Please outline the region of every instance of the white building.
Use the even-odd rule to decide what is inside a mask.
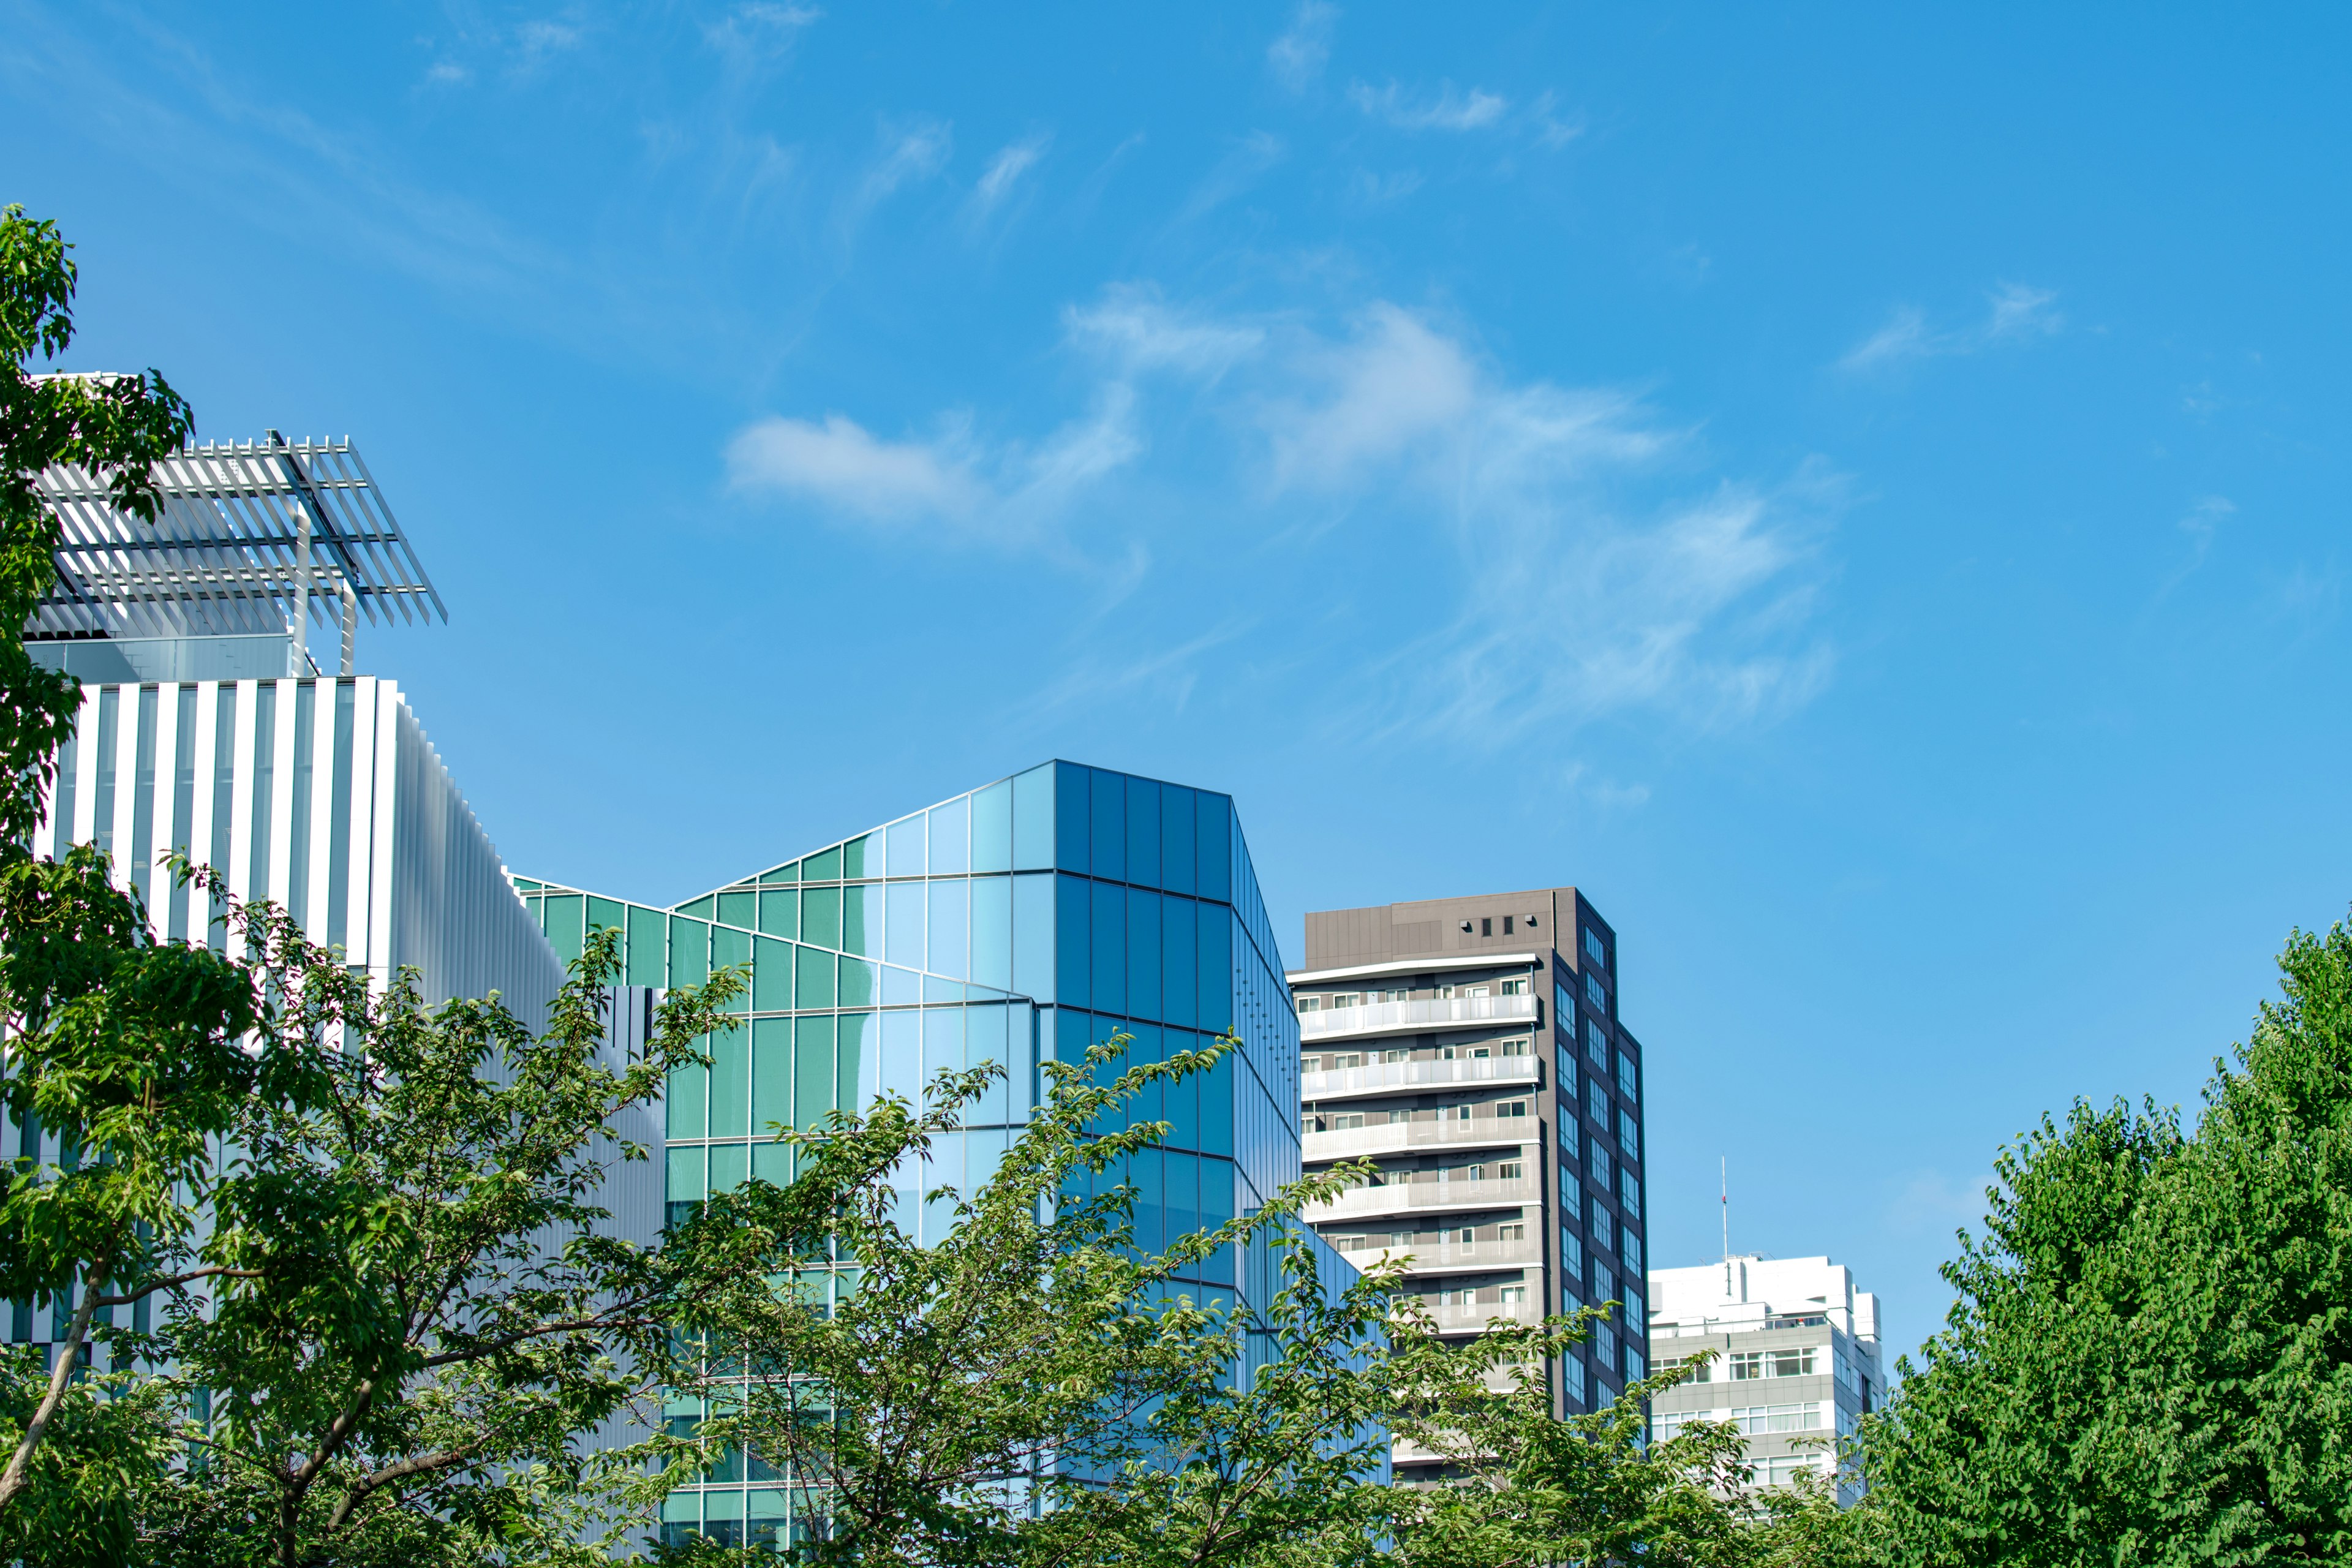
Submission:
[[[1652,1436],[1662,1441],[1694,1419],[1733,1422],[1748,1436],[1748,1457],[1759,1484],[1785,1486],[1800,1468],[1829,1469],[1834,1463],[1834,1444],[1853,1435],[1857,1421],[1885,1398],[1877,1303],[1873,1294],[1856,1289],[1851,1270],[1825,1257],[1775,1260],[1750,1254],[1703,1266],[1654,1270],[1648,1274],[1651,1345],[1660,1370],[1709,1350],[1717,1353],[1695,1377],[1652,1401]],[[1855,1501],[1859,1488],[1841,1482],[1840,1500]]]

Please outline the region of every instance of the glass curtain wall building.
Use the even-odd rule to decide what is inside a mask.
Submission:
[[[1305,1042],[1301,1123],[1307,1166],[1368,1157],[1379,1166],[1377,1180],[1307,1212],[1327,1240],[1358,1261],[1408,1258],[1408,1277],[1444,1332],[1476,1333],[1496,1318],[1522,1323],[1588,1304],[1622,1303],[1559,1369],[1561,1408],[1579,1412],[1601,1406],[1645,1372],[1643,1051],[1619,1018],[1615,932],[1573,887],[1310,913],[1307,918],[1307,968],[1289,973]],[[1435,1457],[1400,1447],[1394,1459],[1403,1474],[1434,1475]]]
[[[1118,1031],[1133,1036],[1129,1060],[1152,1060],[1231,1032],[1242,1046],[1210,1072],[1153,1092],[1132,1114],[1172,1124],[1168,1141],[1103,1178],[1136,1187],[1138,1243],[1146,1248],[1253,1210],[1299,1173],[1297,1022],[1234,805],[1227,795],[1065,762],[1051,762],[666,909],[545,881],[518,884],[557,953],[576,955],[591,929],[623,931],[626,982],[644,994],[703,980],[718,966],[748,965],[751,981],[738,1026],[708,1042],[712,1066],[677,1073],[667,1096],[666,1202],[673,1215],[751,1176],[790,1177],[774,1127],[812,1127],[886,1090],[915,1100],[938,1072],[997,1062],[1007,1076],[935,1152],[921,1185],[970,1188],[985,1179],[1042,1095],[1041,1062],[1070,1059]],[[791,1530],[793,1502],[781,1478],[752,1474],[740,1457],[736,1472],[673,1497],[665,1529],[730,1541],[776,1542]],[[1260,1246],[1213,1259],[1188,1283],[1203,1298],[1263,1303],[1277,1287],[1272,1249]],[[925,1234],[950,1217],[910,1188],[904,1200]],[[1335,1255],[1324,1260],[1331,1281],[1348,1277]],[[671,1417],[691,1423],[701,1411],[682,1405]]]

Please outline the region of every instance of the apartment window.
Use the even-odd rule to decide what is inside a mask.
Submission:
[[[1362,1112],[1337,1114],[1329,1119],[1332,1131],[1343,1131],[1360,1129],[1365,1125],[1365,1117]]]
[[[1491,937],[1493,933],[1493,922],[1491,917],[1480,919],[1480,936],[1485,937]]]
[[[1326,1071],[1349,1070],[1361,1067],[1363,1058],[1360,1053],[1332,1055],[1326,1058]]]
[[[1301,1130],[1303,1133],[1312,1133],[1321,1131],[1318,1118],[1311,1114],[1301,1117]]]
[[[1528,1037],[1516,1037],[1499,1041],[1496,1047],[1502,1057],[1524,1057],[1531,1054],[1531,1039]]]
[[[1634,1064],[1629,1054],[1620,1051],[1616,1057],[1618,1084],[1624,1098],[1630,1102],[1638,1102],[1638,1081]]]
[[[1684,1360],[1666,1363],[1660,1370],[1665,1370],[1667,1366],[1691,1365],[1692,1370],[1685,1382],[1689,1384],[1707,1384],[1713,1380],[1714,1363],[1711,1359],[1684,1358]]]
[[[1441,1289],[1436,1292],[1435,1302],[1440,1308],[1448,1306],[1467,1307],[1475,1305],[1475,1289],[1466,1288],[1454,1289]]]
[[[1629,1343],[1623,1351],[1624,1377],[1629,1383],[1640,1380],[1646,1375],[1646,1363],[1644,1356]]]
[[[1486,998],[1491,994],[1491,987],[1484,983],[1459,988],[1459,994],[1471,998]]]
[[[1705,1409],[1676,1411],[1658,1411],[1654,1415],[1651,1425],[1652,1442],[1661,1444],[1670,1440],[1677,1435],[1683,1426],[1692,1421],[1708,1419],[1714,1413]]]
[[[1617,1284],[1615,1279],[1600,1257],[1592,1258],[1592,1272],[1591,1276],[1593,1298],[1596,1302],[1606,1302],[1617,1299]]]
[[[1822,1469],[1824,1461],[1810,1454],[1766,1457],[1757,1468],[1759,1474],[1768,1486],[1783,1486],[1790,1484],[1799,1473]]]
[[[1465,1103],[1455,1107],[1455,1120],[1466,1121],[1472,1119],[1472,1106]]]
[[[1617,1114],[1617,1131],[1621,1147],[1627,1157],[1640,1159],[1640,1131],[1638,1123],[1630,1113],[1621,1110]]]
[[[1388,1064],[1404,1062],[1410,1060],[1410,1050],[1403,1048],[1383,1050],[1380,1058],[1383,1064]]]
[[[1463,1168],[1462,1173],[1465,1179],[1475,1182],[1486,1180],[1486,1167],[1482,1163]]]
[[[1345,1236],[1335,1238],[1334,1245],[1338,1251],[1351,1252],[1373,1249],[1379,1245],[1371,1236]]]
[[[1633,1229],[1621,1227],[1619,1254],[1630,1274],[1639,1278],[1644,1271],[1643,1244],[1639,1236]]]
[[[1601,1205],[1597,1194],[1589,1204],[1589,1226],[1596,1251],[1606,1252],[1611,1249],[1612,1217]]]
[[[1560,1233],[1560,1258],[1563,1274],[1570,1278],[1581,1278],[1584,1270],[1584,1258],[1581,1240],[1568,1227],[1562,1226]]]
[[[1561,1363],[1563,1388],[1570,1398],[1581,1405],[1589,1402],[1586,1369],[1582,1360],[1573,1353],[1563,1357]]]
[[[1618,1350],[1616,1334],[1612,1327],[1606,1323],[1593,1323],[1591,1328],[1591,1342],[1595,1353],[1603,1368],[1614,1373],[1618,1362]]]
[[[1577,1016],[1572,994],[1566,986],[1555,982],[1555,1023],[1572,1037]]]
[[[1378,994],[1381,1000],[1391,1002],[1402,1002],[1411,1000],[1411,991],[1407,988],[1397,988],[1387,990]]]
[[[1459,1228],[1458,1237],[1459,1244],[1465,1247],[1473,1246],[1476,1240],[1475,1227],[1465,1227]]]
[[[1608,1151],[1601,1144],[1596,1142],[1589,1146],[1589,1169],[1592,1181],[1598,1189],[1605,1193],[1612,1187],[1612,1168]]]
[[[1588,1079],[1586,1085],[1588,1111],[1594,1121],[1604,1127],[1608,1125],[1610,1106],[1607,1095],[1600,1080]]]
[[[1529,994],[1529,981],[1524,977],[1517,979],[1507,979],[1501,982],[1499,994],[1509,996]]]
[[[1584,974],[1584,990],[1587,1002],[1593,1008],[1605,1016],[1607,1012],[1607,994],[1600,981],[1596,972],[1588,970]]]
[[[1386,1113],[1387,1123],[1391,1125],[1409,1124],[1412,1118],[1412,1110],[1392,1109]]]
[[[1525,1243],[1526,1236],[1526,1226],[1522,1223],[1507,1223],[1497,1226],[1497,1240],[1505,1244]]]
[[[1497,1179],[1505,1181],[1524,1180],[1526,1175],[1525,1163],[1517,1161],[1501,1162],[1497,1168]]]
[[[1314,995],[1305,995],[1297,998],[1297,1011],[1303,1014],[1319,1011],[1323,1005],[1321,997]]]
[[[1622,1205],[1631,1218],[1637,1220],[1641,1217],[1641,1194],[1639,1183],[1632,1172],[1621,1167],[1618,1172],[1618,1194]]]
[[[1582,934],[1583,950],[1588,959],[1594,964],[1605,967],[1606,958],[1604,946],[1597,932],[1591,928],[1586,928]]]
[[[1586,1052],[1592,1064],[1605,1073],[1609,1068],[1608,1050],[1603,1026],[1597,1021],[1588,1016],[1583,1023]]]
[[[1504,934],[1508,935],[1513,934],[1514,927],[1514,917],[1507,915],[1503,918],[1503,925]]]
[[[1761,1379],[1764,1375],[1764,1354],[1760,1352],[1733,1352],[1725,1358],[1729,1381],[1743,1381]]]
[[[1556,1123],[1559,1144],[1563,1152],[1563,1170],[1574,1163],[1578,1156],[1580,1144],[1578,1127],[1574,1121],[1564,1117]]]
[[[1344,993],[1333,994],[1328,1005],[1334,1008],[1348,1008],[1359,1005],[1362,1000],[1360,994],[1350,994]]]
[[[1581,1185],[1575,1173],[1564,1163],[1559,1170],[1559,1184],[1560,1200],[1564,1212],[1580,1212],[1583,1203]]]
[[[1527,1299],[1527,1290],[1525,1285],[1501,1287],[1498,1291],[1498,1303],[1505,1306],[1513,1306],[1523,1305]]]
[[[1774,1377],[1785,1377],[1814,1374],[1817,1351],[1813,1346],[1769,1350],[1765,1353],[1768,1374]]]
[[[1636,1337],[1646,1336],[1646,1316],[1642,1294],[1629,1286],[1622,1296],[1625,1306],[1624,1321],[1630,1334]]]
[[[1822,1411],[1819,1403],[1796,1403],[1732,1408],[1724,1416],[1747,1436],[1819,1430],[1822,1427]]]
[[[1497,1116],[1503,1118],[1526,1118],[1529,1113],[1529,1101],[1523,1100],[1503,1102],[1497,1106]]]

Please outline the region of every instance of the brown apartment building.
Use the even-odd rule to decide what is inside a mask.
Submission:
[[[1301,1024],[1303,1160],[1310,1172],[1344,1158],[1374,1160],[1381,1177],[1307,1214],[1332,1245],[1360,1265],[1406,1255],[1410,1279],[1444,1331],[1477,1333],[1496,1317],[1519,1322],[1587,1303],[1622,1302],[1613,1321],[1558,1369],[1567,1408],[1594,1409],[1645,1372],[1642,1047],[1620,1024],[1615,933],[1573,887],[1308,913],[1304,968],[1286,973]],[[1398,1474],[1411,1476],[1414,1455],[1400,1448]]]

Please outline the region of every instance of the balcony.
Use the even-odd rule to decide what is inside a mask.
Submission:
[[[1396,1215],[1445,1213],[1533,1205],[1540,1201],[1541,1184],[1536,1177],[1508,1179],[1413,1181],[1393,1180],[1383,1184],[1360,1186],[1303,1211],[1301,1217],[1314,1225]]]
[[[1540,1301],[1528,1298],[1515,1303],[1427,1306],[1423,1308],[1441,1333],[1477,1332],[1486,1331],[1495,1319],[1502,1319],[1507,1324],[1526,1327],[1536,1325],[1542,1316]]]
[[[1528,1055],[1369,1064],[1360,1068],[1301,1074],[1301,1097],[1307,1101],[1415,1092],[1433,1088],[1496,1084],[1535,1084],[1538,1080],[1537,1058]],[[1486,999],[1515,1002],[1519,998]]]
[[[1474,1150],[1523,1148],[1541,1141],[1540,1128],[1531,1118],[1475,1117],[1469,1121],[1436,1120],[1389,1123],[1303,1134],[1302,1160],[1309,1166],[1347,1159],[1371,1158],[1439,1149]]]
[[[1344,1251],[1342,1255],[1360,1270],[1369,1270],[1393,1258],[1405,1259],[1408,1277],[1429,1276],[1541,1267],[1542,1256],[1539,1241],[1532,1237],[1521,1240],[1462,1243],[1454,1239],[1401,1247]]]
[[[1349,1007],[1322,1009],[1299,1015],[1302,1042],[1309,1044],[1327,1040],[1413,1033],[1486,1024],[1523,1022],[1532,1026],[1538,1018],[1538,999],[1532,995],[1493,995],[1481,997],[1381,1002]]]

